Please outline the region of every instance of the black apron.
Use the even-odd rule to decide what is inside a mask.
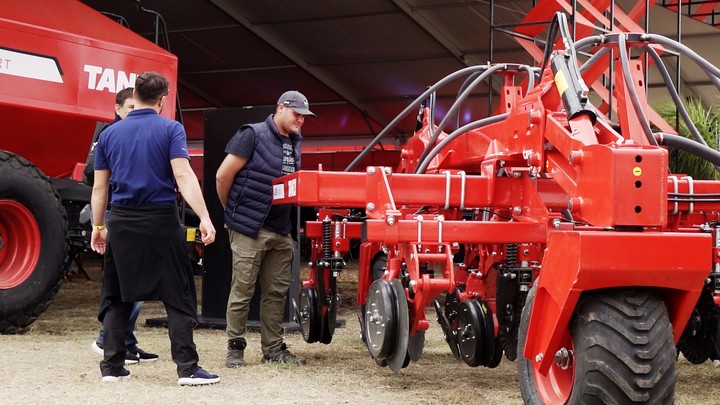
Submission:
[[[167,303],[196,319],[196,294],[192,268],[189,258],[185,250],[185,232],[180,223],[177,205],[172,204],[138,207],[124,206],[111,206],[111,218],[108,222],[108,240],[104,259],[103,280],[103,287],[98,318],[101,322],[112,298],[118,298],[125,302],[157,300]]]

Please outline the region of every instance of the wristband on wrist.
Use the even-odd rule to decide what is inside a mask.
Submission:
[[[96,225],[95,224],[94,229],[99,230],[101,230],[106,229],[105,225]]]

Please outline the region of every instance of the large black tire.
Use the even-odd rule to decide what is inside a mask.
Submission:
[[[522,356],[519,361],[519,375],[522,395],[525,403],[535,404],[563,402],[570,404],[620,404],[633,403],[658,404],[673,403],[675,398],[676,366],[676,355],[672,329],[664,302],[647,289],[633,288],[599,290],[584,294],[577,306],[570,328],[572,338],[573,364],[567,371],[553,365],[547,378],[536,373],[533,362]],[[522,315],[518,350],[522,353],[526,339],[529,316],[535,297],[535,286],[530,293]],[[572,378],[571,391],[568,398],[561,394],[569,394],[561,389],[558,397],[546,394],[551,383],[561,386],[567,383],[568,372]]]
[[[47,309],[57,292],[63,279],[63,263],[66,253],[67,221],[60,197],[52,185],[48,177],[31,163],[23,158],[11,153],[0,151],[0,333],[5,334],[21,333],[41,314]]]

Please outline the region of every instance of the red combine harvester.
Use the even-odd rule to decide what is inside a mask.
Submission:
[[[78,1],[41,0],[31,1],[12,0],[3,2],[0,12],[0,121],[3,129],[0,138],[0,333],[14,333],[26,327],[47,308],[55,295],[63,278],[68,236],[85,231],[78,224],[79,213],[87,203],[89,194],[78,190],[77,178],[86,159],[97,123],[113,121],[115,92],[133,84],[137,74],[150,70],[158,71],[175,84],[178,58]],[[175,117],[175,106],[169,102],[162,114]],[[174,98],[176,89],[172,85],[169,97]]]
[[[310,274],[295,300],[296,316],[306,342],[331,343],[337,310],[337,279],[351,238],[361,238],[358,281],[359,318],[368,350],[377,364],[398,371],[421,357],[429,322],[424,311],[431,303],[452,352],[470,366],[497,367],[503,357],[518,361],[522,396],[527,403],[587,403],[672,402],[675,394],[677,348],[694,364],[717,358],[717,310],[720,299],[720,183],[668,172],[668,146],[689,151],[720,165],[720,153],[700,143],[670,133],[666,125],[651,123],[645,92],[644,66],[636,50],[647,53],[654,66],[664,72],[658,53],[668,48],[693,60],[718,84],[720,70],[677,42],[652,34],[605,34],[572,41],[564,14],[555,14],[541,68],[514,64],[495,64],[466,68],[433,85],[400,115],[399,120],[421,107],[423,125],[403,149],[400,168],[372,167],[354,173],[352,163],[345,172],[301,171],[276,180],[274,203],[318,207],[318,221],[308,223],[304,234],[311,239],[312,255]],[[499,113],[447,131],[448,124],[474,86],[492,75],[503,76]],[[440,86],[460,78],[466,78],[457,100],[439,124],[432,123],[432,109],[422,105]],[[586,83],[610,71],[614,102],[594,105]],[[672,97],[680,100],[672,86],[668,87]]]

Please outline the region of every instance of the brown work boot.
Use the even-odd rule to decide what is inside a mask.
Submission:
[[[246,347],[246,343],[242,341],[237,340],[233,340],[228,342],[228,350],[226,362],[226,367],[233,368],[240,367],[244,365],[244,348]]]
[[[297,365],[305,365],[306,363],[305,359],[299,358],[297,357],[288,350],[286,345],[287,344],[283,343],[278,351],[267,354],[263,356],[262,363],[277,363]]]

